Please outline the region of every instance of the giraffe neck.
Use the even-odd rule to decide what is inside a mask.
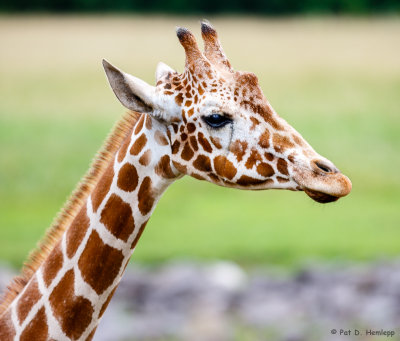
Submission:
[[[25,340],[39,339],[74,340],[79,339],[86,340],[93,336],[97,325],[122,277],[123,273],[144,228],[157,202],[165,190],[180,175],[171,164],[170,157],[171,149],[165,127],[147,114],[143,114],[112,159],[106,170],[72,222],[47,258],[32,277],[21,293],[16,297],[0,320],[0,340],[17,339]]]

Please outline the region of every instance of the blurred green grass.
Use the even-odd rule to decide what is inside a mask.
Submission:
[[[222,188],[187,178],[172,185],[161,200],[135,252],[134,259],[141,262],[158,262],[173,258],[209,259],[226,258],[245,264],[262,263],[294,265],[310,259],[349,260],[368,260],[398,256],[400,234],[400,21],[397,17],[379,18],[318,18],[272,19],[234,17],[230,18],[210,18],[217,28],[226,52],[235,68],[256,72],[267,97],[279,114],[295,127],[319,153],[333,161],[354,183],[350,196],[325,206],[314,203],[302,193],[277,191],[249,192]],[[198,20],[180,17],[134,16],[72,17],[2,16],[0,22],[0,200],[0,259],[18,267],[42,235],[65,200],[87,168],[92,157],[123,110],[108,87],[101,66],[101,58],[105,58],[129,72],[152,83],[157,61],[163,61],[181,71],[184,64],[184,54],[174,34],[175,24],[188,26],[199,36]]]

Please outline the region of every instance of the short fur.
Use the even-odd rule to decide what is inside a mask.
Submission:
[[[59,213],[41,241],[38,244],[37,248],[33,250],[25,262],[20,275],[15,277],[7,289],[0,302],[0,318],[15,298],[24,288],[34,274],[50,253],[83,205],[89,194],[104,172],[108,164],[139,118],[141,114],[133,111],[129,111],[120,119],[114,127],[100,150],[95,157],[89,170],[77,186]]]

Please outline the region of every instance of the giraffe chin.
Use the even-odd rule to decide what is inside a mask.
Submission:
[[[333,202],[338,200],[340,198],[337,196],[335,196],[321,192],[315,191],[310,189],[304,188],[304,191],[310,198],[319,203],[328,203]]]

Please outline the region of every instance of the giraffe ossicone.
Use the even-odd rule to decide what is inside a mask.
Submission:
[[[167,187],[185,174],[223,186],[244,189],[258,190],[275,188],[303,191],[314,200],[323,203],[334,201],[350,192],[352,183],[328,160],[319,155],[289,124],[277,115],[265,98],[254,74],[234,70],[221,47],[216,31],[209,23],[203,21],[201,26],[204,43],[204,53],[200,51],[191,32],[183,28],[177,28],[177,35],[186,53],[185,71],[180,74],[161,62],[156,68],[156,87],[122,71],[103,60],[103,64],[110,84],[119,101],[130,110],[113,131],[88,173],[47,234],[44,241],[25,266],[22,273],[9,287],[0,304],[0,340],[87,340],[92,338],[100,319],[116,289],[141,234],[158,200]]]

